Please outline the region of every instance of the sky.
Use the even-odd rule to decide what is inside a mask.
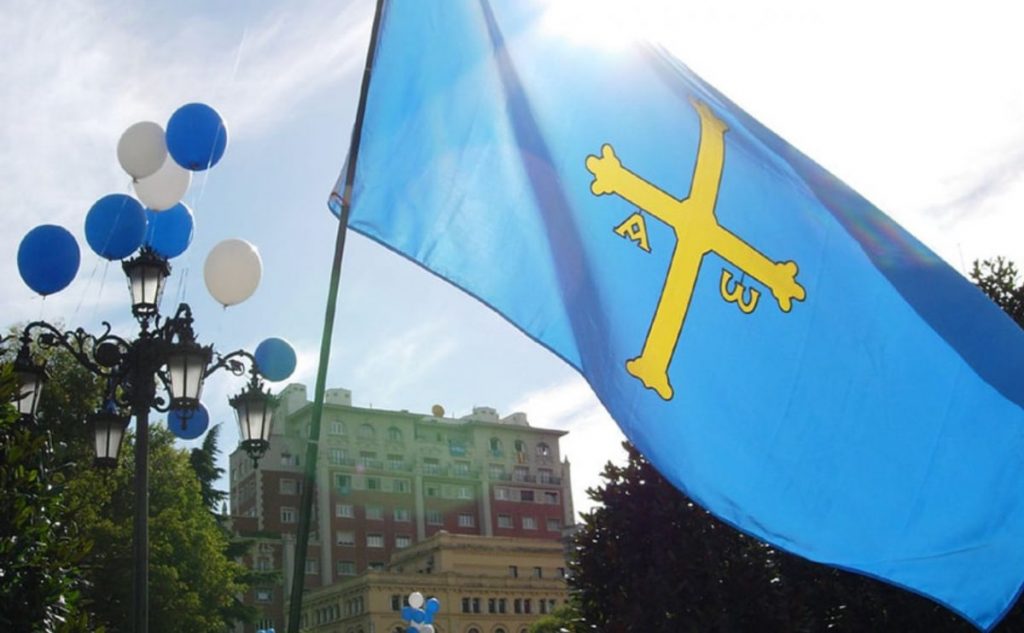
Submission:
[[[347,152],[373,12],[372,0],[221,1],[0,0],[0,211],[7,222],[0,236],[0,315],[7,326],[40,318],[97,332],[105,319],[123,336],[135,333],[121,267],[93,255],[84,242],[84,217],[94,201],[109,193],[131,193],[130,180],[117,164],[115,149],[121,133],[138,120],[165,123],[177,107],[194,100],[214,106],[228,123],[229,145],[222,162],[195,178],[185,201],[196,214],[196,235],[190,250],[175,260],[163,300],[165,314],[182,300],[193,306],[199,340],[225,353],[277,335],[291,341],[300,356],[294,381],[306,383],[312,396],[337,221],[325,203]],[[772,1],[720,0],[714,3],[561,1],[551,17],[573,38],[642,36],[657,40],[729,98],[865,196],[963,273],[975,259],[1004,255],[1024,264],[1024,89],[1020,69],[1024,46],[1018,30],[1024,10],[1009,2]],[[532,425],[566,430],[561,452],[571,461],[575,509],[591,507],[585,489],[599,484],[603,463],[624,460],[620,432],[577,374],[486,307],[397,256],[352,233],[347,242],[327,386],[352,389],[354,405],[428,412],[435,403],[457,418],[480,406],[526,413]],[[20,281],[15,258],[20,238],[38,224],[62,224],[77,237],[84,253],[78,277],[66,290],[42,300]],[[264,265],[261,285],[250,300],[224,310],[209,297],[203,283],[203,261],[212,247],[226,238],[245,238],[258,248]],[[202,399],[221,428],[222,467],[239,438],[227,399],[242,388],[242,379],[220,373],[208,378]]]

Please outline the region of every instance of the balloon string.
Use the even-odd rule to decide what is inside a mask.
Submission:
[[[88,278],[81,294],[78,302],[73,313],[73,317],[77,318],[80,312],[85,299],[89,295],[89,291],[97,274],[99,268],[100,262],[96,261]]]

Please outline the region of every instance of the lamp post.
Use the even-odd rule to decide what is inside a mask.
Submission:
[[[133,617],[135,633],[148,632],[148,430],[150,410],[174,411],[186,425],[199,404],[204,378],[221,369],[241,377],[247,370],[251,377],[242,392],[229,400],[238,417],[243,447],[256,464],[268,447],[274,401],[257,371],[253,355],[240,349],[223,355],[196,340],[190,306],[182,302],[172,317],[164,318],[159,313],[160,296],[171,265],[151,249],[144,247],[137,256],[123,263],[131,295],[131,309],[140,329],[134,341],[111,334],[111,324],[104,322],[104,332],[95,336],[80,328],[66,332],[44,321],[31,322],[23,330],[14,369],[19,385],[17,407],[24,420],[35,420],[39,399],[46,380],[45,365],[32,359],[32,346],[64,349],[83,367],[104,382],[102,408],[89,416],[95,443],[97,467],[115,467],[130,415],[136,419],[135,466],[134,567]]]

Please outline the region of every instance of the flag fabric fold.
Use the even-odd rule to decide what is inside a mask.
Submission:
[[[992,627],[1014,602],[1024,577],[1024,334],[971,284],[885,215],[658,48],[569,38],[548,19],[548,4],[528,0],[387,1],[384,6],[359,148],[349,225],[477,297],[579,371],[627,436],[672,483],[735,527],[798,555],[886,580],[945,604],[981,628]]]

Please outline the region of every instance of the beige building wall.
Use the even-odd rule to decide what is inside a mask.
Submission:
[[[408,624],[401,618],[401,610],[411,592],[418,591],[427,598],[436,597],[442,606],[433,619],[437,633],[524,633],[532,622],[568,601],[568,591],[564,576],[566,564],[562,544],[529,539],[452,534],[441,532],[394,556],[386,570],[366,572],[345,582],[308,592],[304,602],[303,629],[317,633],[404,633]]]

